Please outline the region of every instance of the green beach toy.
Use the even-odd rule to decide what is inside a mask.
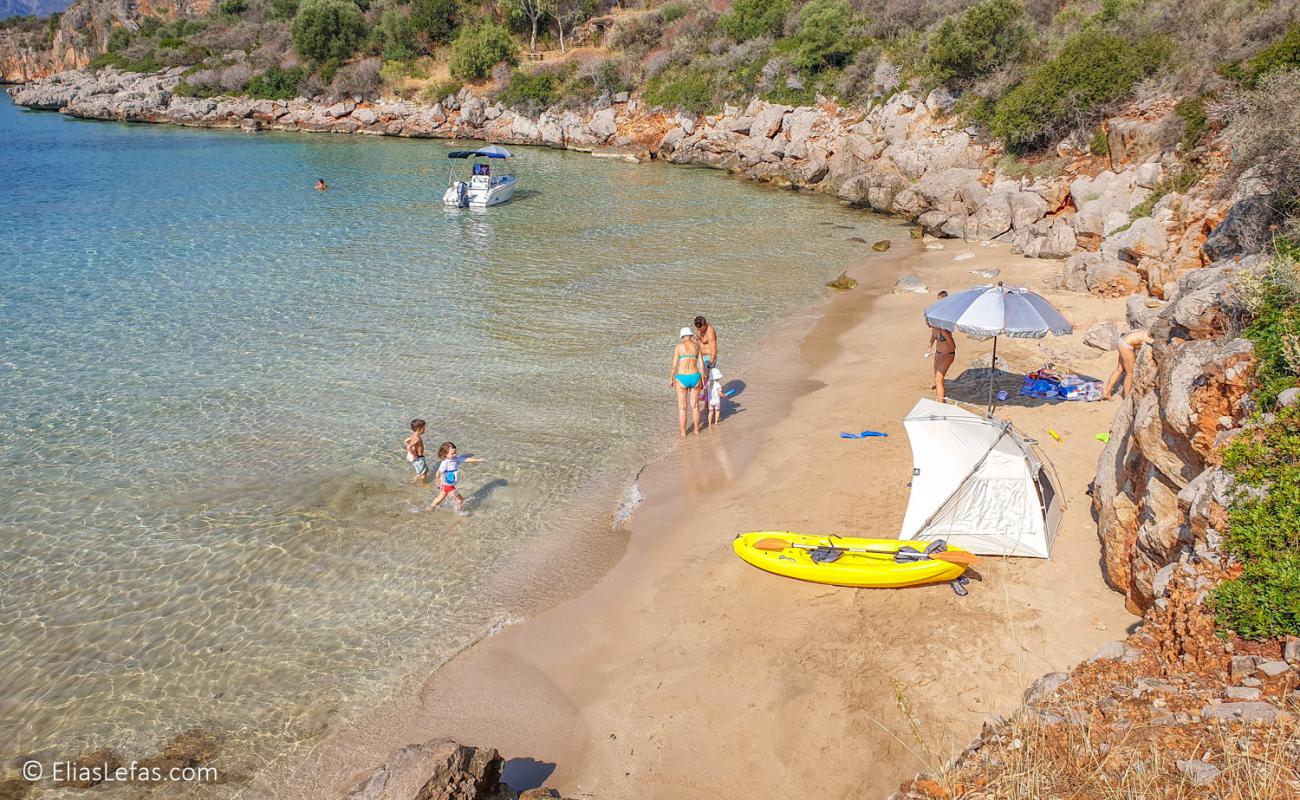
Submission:
[[[1105,444],[1108,444],[1110,440],[1110,435],[1107,431],[1102,433],[1098,433],[1094,435],[1095,439]]]

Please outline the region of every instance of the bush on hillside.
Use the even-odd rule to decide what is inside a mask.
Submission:
[[[406,15],[396,8],[388,7],[383,10],[374,30],[374,35],[380,51],[385,61],[402,61],[412,58],[416,53],[416,45],[413,27]]]
[[[714,108],[711,76],[698,70],[686,69],[676,69],[656,76],[647,82],[644,97],[649,106],[659,106],[701,113],[706,113]]]
[[[299,10],[300,0],[269,0],[268,5],[269,16],[274,19],[287,20],[293,19]]]
[[[106,51],[110,53],[115,53],[123,51],[130,45],[132,37],[131,32],[123,28],[114,28],[110,33],[106,46]]]
[[[558,98],[559,79],[554,72],[547,70],[539,70],[535,72],[514,71],[506,88],[498,95],[497,100],[511,108],[533,115],[554,104]]]
[[[424,39],[427,44],[445,44],[451,41],[458,22],[459,8],[457,0],[410,0],[410,21],[413,31]]]
[[[277,65],[273,65],[264,72],[251,78],[247,84],[246,93],[253,98],[278,100],[296,98],[300,92],[299,86],[306,77],[305,69],[298,67],[283,69]]]
[[[1300,199],[1300,68],[1266,75],[1261,81],[1258,89],[1239,92],[1230,101],[1232,116],[1227,137],[1233,146],[1233,159],[1230,166],[1230,177],[1237,178],[1252,168],[1264,167],[1276,177],[1278,200],[1293,207]]]
[[[1271,418],[1261,417],[1224,450],[1223,465],[1232,473],[1242,490],[1229,509],[1224,544],[1226,551],[1242,562],[1243,574],[1215,588],[1214,605],[1218,624],[1250,640],[1300,634],[1300,405],[1278,408]],[[1300,279],[1295,260],[1283,245],[1263,275],[1252,278],[1259,283],[1251,303],[1255,317],[1243,335],[1253,342],[1256,360],[1255,400],[1262,409],[1275,408],[1279,392],[1296,386],[1300,371]]]
[[[295,51],[303,58],[318,62],[323,62],[332,59],[345,60],[354,53],[365,38],[366,26],[361,12],[357,5],[349,0],[304,0],[292,23],[292,38]]]
[[[1018,0],[983,0],[955,18],[951,16],[943,22],[927,44],[926,67],[935,80],[964,82],[984,75],[1018,57],[1030,39],[1032,29],[1025,18],[1024,8]]]
[[[1162,36],[1152,36],[1133,41],[1115,34],[1086,29],[1068,40],[1057,55],[1033,71],[1028,78],[994,104],[989,121],[989,128],[1014,151],[1031,150],[1045,145],[1049,140],[1070,130],[1084,128],[1097,120],[1106,107],[1129,96],[1139,80],[1151,74],[1169,59],[1171,48],[1169,41]]]
[[[248,0],[222,0],[219,6],[219,13],[231,16],[237,16],[241,15],[249,9]]]
[[[337,70],[331,81],[329,89],[332,96],[339,97],[349,95],[372,97],[382,86],[381,64],[379,58],[367,58],[357,63],[344,66]]]
[[[502,27],[490,22],[484,22],[477,25],[465,25],[452,44],[449,65],[451,75],[462,80],[481,80],[489,75],[494,65],[505,62],[513,66],[518,64],[518,48],[508,32]]]
[[[780,34],[786,16],[790,10],[790,0],[735,0],[730,11],[722,17],[719,24],[724,32],[738,42],[765,36],[774,36]]]
[[[1281,39],[1262,50],[1246,62],[1245,69],[1241,71],[1241,80],[1247,87],[1254,88],[1258,86],[1263,78],[1273,72],[1300,68],[1300,25],[1291,25]]]
[[[853,17],[852,9],[846,0],[809,0],[799,11],[797,28],[790,40],[793,50],[793,65],[801,71],[816,72],[828,67],[842,67],[850,61],[855,49],[851,36]]]

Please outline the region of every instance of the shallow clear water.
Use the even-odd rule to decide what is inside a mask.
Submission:
[[[665,380],[677,329],[701,312],[719,324],[726,368],[742,365],[780,317],[820,297],[822,283],[866,250],[846,237],[879,234],[881,224],[824,199],[759,187],[715,172],[595,159],[585,155],[519,148],[520,190],[512,203],[480,213],[442,208],[445,144],[359,137],[260,135],[85,122],[17,110],[0,99],[0,181],[5,228],[0,244],[0,715],[0,758],[68,756],[89,745],[111,745],[139,758],[180,729],[203,724],[227,736],[226,751],[256,765],[382,688],[415,659],[449,653],[505,618],[531,589],[507,577],[525,550],[559,536],[608,537],[616,508],[638,466],[674,441],[675,405]],[[400,442],[415,415],[429,419],[429,449],[445,438],[488,460],[463,472],[470,516],[417,513],[431,490],[412,485]],[[333,186],[324,194],[310,188],[318,175]]]

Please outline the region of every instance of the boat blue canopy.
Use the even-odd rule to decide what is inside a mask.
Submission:
[[[478,157],[497,159],[502,159],[511,158],[512,154],[504,148],[496,145],[491,145],[472,151],[453,151],[448,154],[448,159],[464,159]]]

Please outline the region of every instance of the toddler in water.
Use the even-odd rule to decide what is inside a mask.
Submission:
[[[403,442],[406,449],[406,456],[409,463],[411,463],[416,475],[415,479],[417,483],[427,482],[428,469],[424,449],[423,434],[427,424],[423,419],[416,418],[410,422],[411,433]]]
[[[445,442],[439,446],[437,455],[440,460],[436,475],[437,495],[427,510],[433,511],[450,495],[454,497],[455,509],[459,513],[463,510],[464,498],[458,491],[459,469],[460,465],[466,463],[480,463],[484,459],[476,458],[462,457],[458,455],[456,445],[451,442]]]
[[[710,370],[707,388],[708,423],[710,428],[718,424],[720,417],[720,412],[722,400],[722,373],[715,367]]]

